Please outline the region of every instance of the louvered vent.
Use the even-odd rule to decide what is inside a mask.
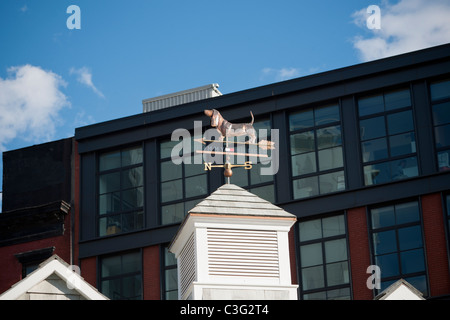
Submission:
[[[196,276],[195,253],[195,241],[194,234],[192,234],[187,241],[185,245],[180,254],[179,261],[180,290],[181,296],[183,296],[186,291],[191,283],[196,280]]]
[[[208,257],[209,275],[214,276],[252,277],[279,278],[279,263],[277,245],[277,231],[271,231],[248,230],[228,229],[220,229],[208,228],[207,232],[208,248]]]

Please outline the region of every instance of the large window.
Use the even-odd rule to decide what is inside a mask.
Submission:
[[[162,265],[163,273],[162,277],[163,281],[163,299],[168,300],[178,300],[178,286],[177,265],[177,261],[174,254],[168,251],[168,246],[163,247],[163,267]]]
[[[346,233],[345,220],[344,214],[334,216],[299,222],[299,239],[301,286],[301,293],[302,299],[309,300],[318,300],[351,299],[350,283]]]
[[[112,300],[138,300],[142,299],[142,261],[140,252],[134,252],[121,255],[118,255],[101,258],[100,273],[100,291]]]
[[[376,208],[370,209],[371,223],[371,237],[373,248],[373,258],[374,262],[381,270],[381,288],[380,292],[399,279],[403,278],[427,296],[427,291],[426,268],[420,210],[418,201],[409,202]]]
[[[342,138],[340,120],[339,105],[328,105],[304,110],[290,114],[289,119],[290,141],[291,166],[293,181],[293,197],[296,199],[303,198],[345,190],[346,186],[345,180]]]
[[[362,159],[364,166],[364,179],[365,185],[371,185],[418,176],[418,167],[416,153],[416,139],[414,129],[414,122],[411,104],[410,92],[407,88],[406,90],[400,90],[364,97],[358,100],[360,132]]]
[[[435,143],[437,151],[437,158],[438,166],[440,171],[446,171],[450,170],[450,79],[445,81],[435,82],[430,85],[434,128],[435,138]]]
[[[204,164],[195,164],[194,154],[184,154],[185,161],[178,165],[173,163],[171,157],[172,148],[182,142],[167,140],[160,143],[160,192],[161,214],[161,224],[167,224],[181,222],[186,214],[188,210],[192,209],[195,205],[203,199],[208,192],[207,173],[204,169]]]
[[[241,167],[237,167],[233,168],[233,174],[230,180],[232,183],[244,188],[264,199],[273,203],[276,202],[274,188],[274,175],[261,175],[261,168],[270,166],[270,164],[266,164],[263,158],[258,158],[256,163],[252,163],[252,169],[248,170]],[[271,141],[271,128],[270,119],[262,119],[264,120],[255,121],[253,126],[257,132],[258,138],[257,142],[263,139]],[[248,139],[244,136],[236,137],[236,142],[243,142]],[[261,130],[267,130],[267,137],[262,138],[259,134]],[[267,150],[267,156],[271,158],[271,150]],[[246,152],[251,150],[247,145]],[[254,151],[262,153],[261,150],[256,150]],[[245,161],[247,161],[251,158],[246,158]],[[279,148],[279,145],[274,147]]]
[[[98,175],[98,214],[99,218],[98,231],[100,236],[109,235],[124,232],[134,231],[143,227],[144,188],[143,183],[144,178],[143,171],[143,156],[142,147],[138,146],[99,154]]]

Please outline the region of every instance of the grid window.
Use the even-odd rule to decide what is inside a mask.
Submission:
[[[192,209],[195,205],[201,201],[208,192],[207,173],[204,169],[203,164],[195,164],[193,153],[180,155],[184,157],[185,161],[178,165],[173,163],[171,157],[172,148],[182,142],[167,140],[160,143],[160,185],[161,221],[162,225],[180,222],[182,221],[188,210]]]
[[[105,257],[101,259],[100,276],[100,287],[101,292],[111,299],[114,300],[142,300],[142,261],[140,252],[134,252],[125,254]]]
[[[437,159],[439,171],[446,171],[450,170],[450,160],[449,162],[450,154],[450,80],[444,80],[446,81],[435,82],[430,85],[433,118],[435,139],[435,144],[437,151]]]
[[[447,195],[445,199],[446,209],[447,226],[448,227],[447,229],[450,234],[450,195]],[[450,240],[450,237],[448,237],[449,238]]]
[[[344,172],[344,167],[342,137],[340,121],[340,113],[338,105],[329,105],[325,106],[313,108],[293,113],[289,115],[290,141],[291,169],[293,180],[293,198],[298,199],[345,190],[346,186]]]
[[[376,265],[380,267],[381,271],[381,287],[380,292],[399,279],[403,278],[427,296],[426,266],[420,213],[418,200],[412,202],[404,203],[376,208],[371,209],[370,213],[371,217],[371,237],[373,248],[373,258]]]
[[[362,161],[364,165],[364,181],[365,185],[370,185],[388,182],[418,176],[418,167],[416,153],[416,138],[414,128],[414,120],[411,106],[410,91],[407,89],[389,92],[361,98],[358,100],[361,148],[362,152]]]
[[[299,222],[299,247],[302,299],[309,300],[318,300],[350,299],[349,269],[345,221],[345,217],[342,213],[341,215]]]
[[[258,158],[256,163],[252,163],[252,169],[247,170],[242,167],[237,167],[233,168],[233,174],[230,180],[230,182],[248,190],[258,196],[270,202],[275,203],[274,176],[272,175],[261,175],[261,168],[264,167],[270,166],[270,164],[265,163],[263,158]],[[253,126],[259,135],[260,130],[267,130],[267,137],[263,137],[259,136],[259,140],[262,139],[270,141],[271,126],[270,119],[262,119],[264,120],[255,121]],[[247,137],[246,136],[235,137],[237,142],[244,142]],[[267,154],[270,159],[271,156],[271,150],[267,150]],[[246,152],[254,153],[250,149],[247,145]],[[239,163],[250,160],[248,158],[243,161],[239,160]],[[258,153],[256,149],[255,153]]]
[[[143,162],[143,156],[142,147],[135,147],[103,153],[99,155],[98,176],[98,215],[99,219],[98,230],[100,236],[132,231],[143,228],[144,187]]]
[[[178,300],[178,289],[177,266],[177,261],[174,254],[168,251],[168,246],[165,246],[163,250],[163,273],[164,273],[162,277],[163,281],[163,299],[168,300]]]

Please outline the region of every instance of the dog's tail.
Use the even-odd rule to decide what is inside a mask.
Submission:
[[[252,115],[252,120],[250,124],[253,125],[254,121],[254,117],[252,111],[250,111],[251,117]]]

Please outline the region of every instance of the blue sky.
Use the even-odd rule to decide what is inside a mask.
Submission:
[[[313,1],[287,0],[276,1],[252,0],[229,1],[129,0],[0,0],[0,152],[73,136],[76,127],[141,113],[143,99],[218,82],[220,91],[225,94],[276,82],[321,72],[401,53],[450,42],[450,4],[449,0]],[[365,22],[370,15],[365,11],[372,4],[380,7],[381,29],[369,29]],[[68,7],[74,4],[80,8],[81,29],[68,29],[66,23],[71,14],[66,12]]]

